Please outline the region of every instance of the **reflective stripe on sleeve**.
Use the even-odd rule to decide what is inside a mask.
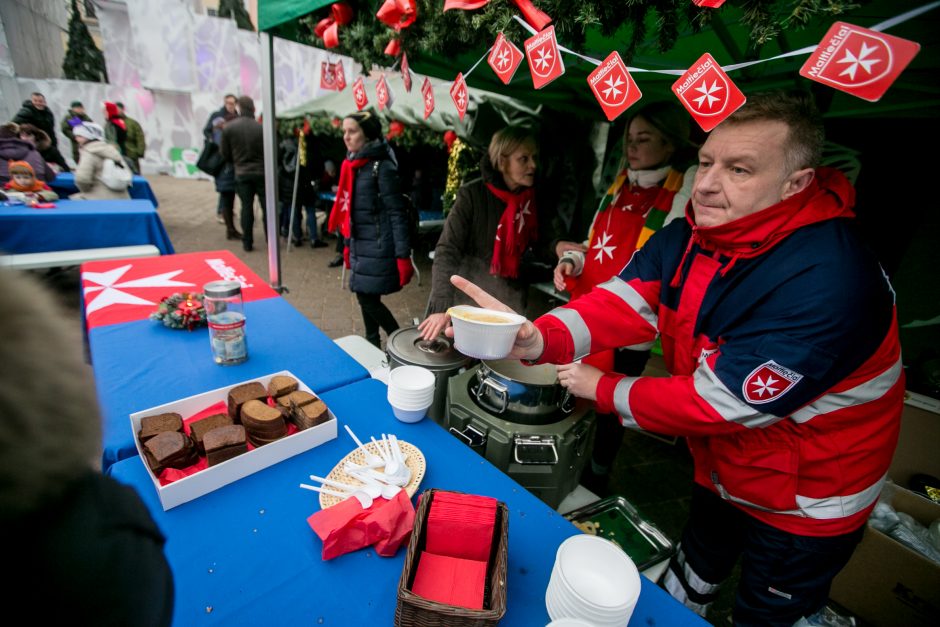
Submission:
[[[639,428],[631,412],[629,404],[629,396],[632,386],[636,381],[637,377],[624,377],[615,385],[613,396],[614,407],[621,419],[623,426],[631,428]]]
[[[798,423],[805,423],[819,415],[825,414],[848,407],[860,405],[881,398],[896,384],[903,370],[902,361],[899,359],[887,370],[855,387],[841,392],[825,394],[810,404],[793,413],[791,419]]]
[[[720,380],[705,360],[701,360],[699,366],[693,374],[693,383],[696,393],[712,407],[725,421],[736,423],[749,428],[767,427],[783,418],[758,411],[738,398]]]
[[[596,286],[612,293],[621,299],[642,317],[654,329],[658,329],[658,317],[649,305],[643,296],[627,283],[618,277],[613,278]]]
[[[567,329],[571,335],[574,348],[574,360],[580,359],[586,355],[590,354],[591,344],[591,333],[579,312],[573,309],[563,307],[559,307],[549,312],[549,315],[553,316],[559,320]]]
[[[721,485],[717,486],[722,497],[729,501],[766,512],[810,518],[820,520],[832,520],[851,516],[865,509],[877,500],[886,479],[886,474],[873,484],[859,492],[848,495],[839,495],[821,498],[817,498],[794,495],[799,509],[789,510],[773,510],[736,497]]]

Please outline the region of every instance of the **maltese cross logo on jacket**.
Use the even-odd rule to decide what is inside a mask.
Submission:
[[[874,31],[843,22],[835,22],[801,69],[800,75],[871,102],[878,101],[919,51],[921,47],[918,43]]]
[[[562,75],[565,70],[559,51],[553,25],[531,37],[524,42],[526,56],[535,88],[540,89]]]
[[[762,404],[777,400],[787,392],[802,379],[803,375],[788,369],[771,360],[754,369],[745,379],[742,387],[742,391],[745,401],[751,404]]]
[[[622,59],[617,51],[613,51],[587,78],[588,83],[595,97],[598,101],[609,121],[612,121],[638,100],[642,95],[629,73]]]
[[[672,89],[679,100],[704,131],[709,132],[746,102],[746,98],[709,53],[705,53],[673,84]]]
[[[497,37],[493,45],[488,59],[488,63],[500,79],[505,84],[509,84],[521,63],[523,56],[522,52],[500,32]]]
[[[435,107],[435,101],[433,93],[433,88],[428,78],[426,76],[422,84],[421,90],[423,98],[424,108],[424,119],[427,119],[433,111]]]
[[[365,108],[368,103],[368,101],[362,77],[356,79],[353,85],[353,96],[358,110]]]
[[[461,121],[463,120],[467,109],[468,101],[468,97],[467,86],[462,73],[458,73],[456,78],[450,89],[450,95],[457,109]]]

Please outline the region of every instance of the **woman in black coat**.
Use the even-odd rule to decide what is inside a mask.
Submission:
[[[372,111],[361,111],[346,117],[343,122],[344,142],[348,152],[341,169],[336,201],[331,212],[329,230],[340,229],[347,242],[345,251],[346,265],[350,270],[350,288],[356,295],[363,314],[366,340],[380,348],[380,327],[389,335],[400,327],[394,317],[381,300],[381,295],[397,292],[408,283],[413,275],[407,206],[402,194],[395,156],[381,135],[381,123]]]

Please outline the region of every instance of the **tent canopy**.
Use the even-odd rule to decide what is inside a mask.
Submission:
[[[827,117],[871,116],[876,117],[935,117],[940,98],[936,78],[940,65],[940,8],[935,8],[915,18],[885,29],[888,34],[921,43],[921,51],[879,102],[871,103],[804,79],[797,73],[810,53],[764,62],[728,73],[745,93],[769,89],[811,86]],[[753,60],[767,60],[782,54],[817,44],[834,21],[840,20],[864,27],[871,27],[928,3],[924,0],[875,0],[834,18],[815,18],[807,27],[789,29],[759,48],[750,45],[749,30],[742,22],[742,10],[730,2],[716,12],[710,25],[698,32],[680,32],[676,45],[663,54],[656,45],[659,29],[652,11],[647,17],[647,39],[639,47],[629,66],[646,70],[685,70],[705,52],[710,52],[722,66]],[[566,71],[564,75],[539,91],[533,88],[527,66],[524,61],[510,85],[504,85],[484,61],[467,79],[468,85],[529,103],[577,114],[595,116],[599,122],[605,118],[587,86],[586,77],[596,66],[571,54],[562,53]],[[449,58],[407,48],[410,65],[415,72],[450,81],[460,72],[466,73],[492,45],[491,41],[480,41],[479,50]],[[263,30],[274,28],[278,36],[296,36],[296,29],[289,26],[300,16],[330,4],[322,0],[259,0],[260,25]],[[601,61],[613,50],[626,50],[633,30],[627,25],[623,25],[610,36],[604,36],[598,27],[588,27],[584,47],[575,51]],[[651,72],[631,72],[645,98],[660,99],[672,98],[671,86],[678,76]],[[523,41],[513,41],[521,49]]]

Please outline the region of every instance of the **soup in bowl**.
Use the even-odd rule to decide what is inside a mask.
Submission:
[[[471,357],[488,360],[505,358],[511,351],[516,335],[526,319],[518,314],[464,305],[450,307],[447,312],[451,318],[454,329],[454,347],[460,352]]]

